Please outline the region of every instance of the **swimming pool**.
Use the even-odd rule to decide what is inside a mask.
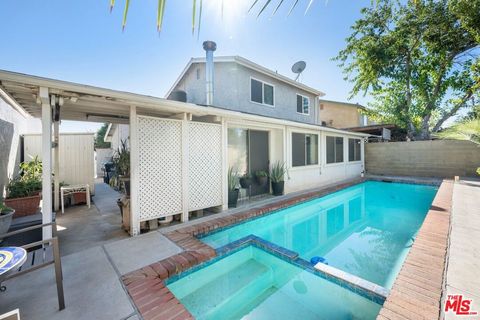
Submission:
[[[329,265],[390,289],[395,279],[432,202],[438,188],[434,186],[371,181],[367,181],[320,198],[314,199],[219,231],[205,236],[201,240],[214,248],[218,248],[251,234],[298,253],[300,257],[308,261],[315,256],[323,257]]]
[[[365,297],[283,260],[254,246],[248,246],[209,265],[172,281],[167,284],[168,288],[196,319],[306,319],[374,319],[382,306]]]

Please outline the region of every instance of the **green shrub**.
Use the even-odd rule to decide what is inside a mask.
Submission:
[[[33,179],[27,180],[19,178],[11,181],[7,187],[7,198],[19,198],[32,196],[39,193],[42,188],[42,184],[41,180],[37,179]]]

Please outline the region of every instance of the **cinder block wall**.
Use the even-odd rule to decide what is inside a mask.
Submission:
[[[366,172],[370,174],[397,175],[406,176],[442,177],[465,176],[479,177],[476,173],[476,168],[480,166],[480,147],[472,142],[466,141],[442,140],[436,140],[432,141],[397,142],[379,143],[371,143],[365,144],[365,158]]]

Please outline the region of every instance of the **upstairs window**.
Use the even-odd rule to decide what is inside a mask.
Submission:
[[[305,114],[307,115],[309,114],[310,104],[310,100],[308,97],[298,94],[297,95],[297,113]]]
[[[359,139],[350,138],[348,139],[349,147],[349,160],[350,162],[357,161],[361,161],[361,140]]]
[[[271,106],[274,106],[274,87],[271,85],[258,80],[252,78],[251,81],[251,101],[254,102]]]
[[[318,135],[314,134],[292,133],[292,167],[312,165],[318,164]]]
[[[326,139],[326,152],[327,158],[326,160],[327,164],[336,163],[340,163],[344,161],[343,158],[343,147],[344,141],[343,137],[339,137],[327,136]]]

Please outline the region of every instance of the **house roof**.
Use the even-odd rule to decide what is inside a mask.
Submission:
[[[56,95],[63,98],[64,103],[60,111],[60,119],[64,120],[87,121],[92,122],[129,123],[130,111],[130,106],[136,106],[139,114],[161,117],[174,117],[186,113],[199,117],[206,116],[215,116],[237,120],[253,121],[267,125],[287,125],[300,128],[321,130],[335,133],[362,136],[368,136],[368,134],[350,132],[342,130],[287,120],[274,118],[218,108],[219,107],[204,106],[133,93],[97,87],[8,71],[0,70],[0,94],[9,96],[7,102],[28,116],[41,118],[42,107],[39,95],[42,89],[48,89],[48,93]]]
[[[271,77],[295,87],[310,93],[316,96],[324,96],[325,93],[303,84],[288,77],[280,74],[274,71],[264,67],[249,60],[245,58],[238,56],[218,56],[214,58],[214,62],[233,62]],[[172,86],[168,91],[164,97],[167,98],[183,78],[192,65],[198,63],[205,63],[206,58],[191,58]]]
[[[336,104],[349,107],[353,107],[361,109],[366,109],[366,107],[361,105],[358,103],[353,103],[345,102],[330,100],[323,99],[319,99],[320,104],[321,103],[323,102]]]

